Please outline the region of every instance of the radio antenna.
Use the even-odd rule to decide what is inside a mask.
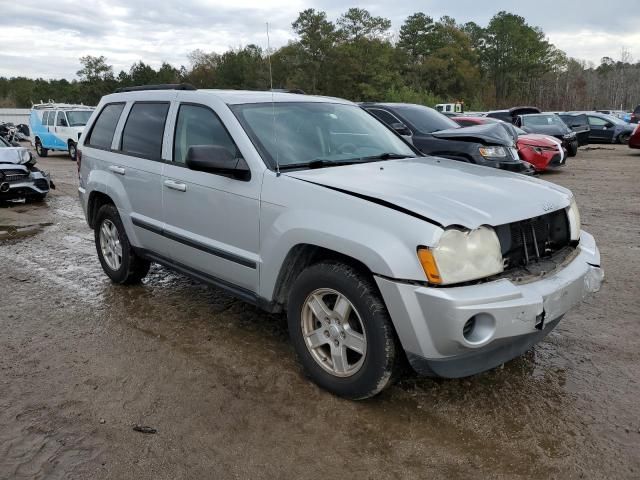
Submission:
[[[269,24],[267,21],[266,25],[267,45],[267,52],[269,71],[269,75],[272,105],[272,119],[273,131],[276,154],[276,175],[280,176],[278,148],[277,134],[276,127],[276,122],[275,105],[273,85],[272,67],[271,60],[270,38],[269,31]]]

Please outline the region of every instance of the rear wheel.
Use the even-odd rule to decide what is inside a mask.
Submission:
[[[372,279],[350,266],[336,262],[327,262],[311,266],[300,274],[290,292],[287,311],[289,331],[292,342],[305,371],[312,380],[323,388],[337,395],[351,399],[363,399],[376,395],[391,383],[399,367],[400,350],[388,312]]]
[[[68,151],[71,158],[71,159],[75,161],[76,160],[77,148],[75,142],[71,141],[68,144]]]
[[[37,153],[39,157],[47,157],[48,153],[48,149],[44,148],[42,145],[41,141],[38,139],[36,139],[35,147],[36,149],[36,153]]]
[[[112,204],[106,204],[100,208],[97,215],[94,233],[96,248],[100,262],[104,271],[114,283],[123,284],[131,284],[139,282],[149,272],[150,262],[136,255],[128,239],[116,207]]]

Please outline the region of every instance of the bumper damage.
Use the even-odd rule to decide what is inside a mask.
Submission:
[[[468,376],[493,368],[522,354],[545,337],[559,322],[563,315],[590,294],[599,290],[604,276],[600,263],[600,256],[593,237],[583,231],[577,254],[567,263],[541,278],[528,282],[519,282],[506,278],[470,286],[438,288],[399,282],[380,277],[376,280],[391,315],[394,325],[411,364],[418,373],[453,378]]]

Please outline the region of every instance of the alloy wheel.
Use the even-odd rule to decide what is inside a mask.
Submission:
[[[105,219],[100,228],[100,244],[101,252],[105,262],[109,268],[115,271],[119,270],[122,264],[122,248],[117,228],[111,220]]]

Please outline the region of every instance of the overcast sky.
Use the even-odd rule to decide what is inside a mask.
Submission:
[[[420,10],[435,18],[448,14],[460,22],[474,21],[484,26],[497,11],[504,10],[524,16],[530,25],[541,26],[552,43],[572,56],[597,63],[603,55],[618,58],[623,47],[628,48],[634,60],[640,60],[640,34],[637,27],[640,13],[629,1],[579,1],[547,0],[523,1],[435,0],[353,3],[337,0],[225,0],[74,0],[16,0],[4,2],[0,11],[0,76],[18,76],[73,79],[79,67],[78,58],[85,55],[106,56],[116,73],[140,59],[157,68],[164,60],[177,67],[188,64],[187,53],[196,49],[219,52],[252,43],[266,47],[265,21],[271,25],[271,47],[279,47],[292,38],[291,23],[300,11],[311,7],[325,11],[333,21],[350,6],[366,8],[373,14],[391,19],[396,33],[406,16]]]

